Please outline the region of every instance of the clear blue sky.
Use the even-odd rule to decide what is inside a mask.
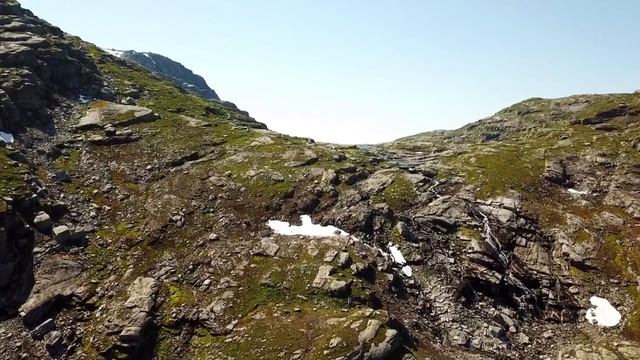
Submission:
[[[640,88],[640,1],[563,0],[411,1],[344,0],[306,1],[280,0],[223,1],[127,0],[92,1],[82,0],[21,0],[23,5],[64,30],[104,47],[156,52],[176,59],[203,76],[222,98],[234,102],[274,130],[324,141],[347,143],[381,142],[428,130],[455,128],[493,113],[506,106],[529,97],[557,97],[580,93],[630,92]]]

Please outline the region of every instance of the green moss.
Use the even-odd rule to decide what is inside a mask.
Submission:
[[[633,107],[640,107],[640,98],[633,95],[604,95],[599,97],[596,101],[590,103],[587,107],[575,114],[575,119],[578,121],[582,121],[594,118],[603,113],[615,110],[622,106]]]
[[[54,163],[60,170],[67,172],[71,172],[75,171],[80,163],[81,154],[79,150],[74,149],[69,152],[68,156],[58,158]]]
[[[217,337],[203,329],[198,329],[191,345],[193,352],[186,357],[190,359],[223,358],[232,357],[238,359],[256,359],[273,360],[291,357],[296,350],[304,350],[300,359],[310,360],[321,359],[333,359],[345,355],[358,345],[357,337],[359,332],[366,327],[369,318],[361,311],[353,309],[342,311],[336,308],[320,308],[302,307],[296,312],[282,314],[282,307],[268,306],[260,309],[260,317],[246,317],[240,320],[237,326],[244,329],[243,335],[232,341],[226,341],[226,337]],[[335,337],[339,337],[343,340],[332,348],[328,347],[330,340]],[[328,323],[327,319],[344,319],[340,322]],[[344,324],[353,324],[359,321],[359,325],[354,329]],[[384,326],[380,331],[384,334]],[[376,318],[373,313],[371,318]]]
[[[22,166],[9,158],[8,151],[4,148],[0,147],[0,197],[19,197],[25,195],[27,192],[27,188],[22,175],[25,170]]]
[[[417,193],[411,181],[401,174],[396,174],[391,184],[385,188],[382,194],[374,196],[372,199],[374,203],[379,203],[386,202],[393,210],[403,210],[411,206],[417,197]]]
[[[583,271],[575,267],[571,266],[569,268],[569,272],[573,278],[577,279],[581,279],[585,278],[586,273]]]
[[[497,145],[477,148],[477,151],[449,160],[449,164],[464,171],[467,183],[477,186],[476,195],[481,198],[488,198],[505,194],[509,190],[521,191],[538,182],[544,168],[544,159],[535,155],[533,149],[522,144],[512,144],[502,143]]]
[[[83,355],[85,359],[100,359],[100,356],[92,341],[87,337],[86,336],[83,340],[82,345]]]
[[[119,113],[111,117],[105,119],[104,121],[108,123],[118,124],[119,123],[129,121],[135,118],[135,111],[131,110],[130,110],[123,113]]]
[[[577,243],[585,243],[591,240],[591,236],[589,232],[584,229],[579,229],[574,235],[574,241]]]
[[[458,232],[460,237],[461,236],[470,239],[480,239],[482,238],[482,234],[476,229],[466,226],[462,225],[464,226],[459,227],[459,228]]]
[[[112,247],[102,247],[92,244],[88,246],[87,251],[89,262],[88,270],[90,277],[99,280],[106,278],[114,268],[122,270],[124,265],[122,260],[119,256],[116,249]]]
[[[173,347],[172,342],[173,336],[166,328],[161,328],[158,334],[156,343],[154,351],[155,358],[159,360],[171,360],[175,358],[172,351]]]
[[[247,278],[247,283],[242,286],[242,290],[237,298],[241,300],[234,309],[240,314],[246,314],[261,306],[283,302],[292,305],[306,302],[301,296],[311,299],[315,296],[309,292],[308,286],[313,280],[317,271],[317,265],[311,263],[308,256],[301,259],[280,259],[255,257],[253,262],[255,266]]]
[[[143,235],[142,232],[136,225],[124,223],[118,223],[113,226],[108,226],[101,229],[96,232],[96,235],[101,238],[122,241],[136,241],[142,238]]]
[[[640,341],[640,293],[636,287],[632,286],[629,290],[632,297],[635,301],[635,305],[633,309],[628,318],[628,321],[624,330],[625,336],[634,341]]]
[[[168,290],[169,294],[168,299],[170,305],[175,307],[180,305],[193,303],[195,300],[195,296],[193,290],[182,286],[174,285],[168,285]]]
[[[600,251],[599,257],[604,263],[603,270],[607,273],[625,278],[632,284],[636,283],[635,274],[640,273],[640,254],[636,251],[630,251],[628,247],[635,248],[636,245],[628,243],[628,234],[624,233],[612,233],[607,235],[604,243]],[[635,341],[640,340],[640,294],[634,284],[628,287],[629,296],[636,302],[634,308],[625,327],[624,332],[625,336]]]

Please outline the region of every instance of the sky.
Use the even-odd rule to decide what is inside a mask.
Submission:
[[[205,78],[222,99],[232,101],[274,131],[336,143],[376,143],[435,129],[453,129],[490,115],[507,106],[530,97],[559,97],[582,93],[631,92],[640,88],[640,1],[558,0],[519,1],[515,0],[461,1],[401,0],[397,1],[345,0],[233,0],[125,0],[94,1],[80,0],[21,0],[22,5],[67,32],[103,47],[159,53],[180,62]]]

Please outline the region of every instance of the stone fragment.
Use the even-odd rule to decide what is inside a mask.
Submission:
[[[46,213],[41,211],[35,217],[33,223],[34,221],[34,227],[40,231],[45,233],[51,230],[52,226],[52,221],[50,216]]]
[[[269,257],[275,257],[280,249],[280,246],[271,240],[269,239],[262,239],[259,245],[254,251],[254,255]]]
[[[71,231],[68,227],[64,225],[59,225],[61,226],[54,227],[53,230],[53,238],[58,242],[62,243],[68,241],[71,236]]]

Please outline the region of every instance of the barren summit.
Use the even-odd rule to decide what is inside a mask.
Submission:
[[[339,146],[273,132],[231,103],[208,100],[126,58],[115,56],[36,17],[13,0],[0,2],[0,358],[6,359],[404,359],[640,359],[640,256],[640,94],[581,95],[558,99],[528,99],[455,131],[429,132],[373,146]]]

